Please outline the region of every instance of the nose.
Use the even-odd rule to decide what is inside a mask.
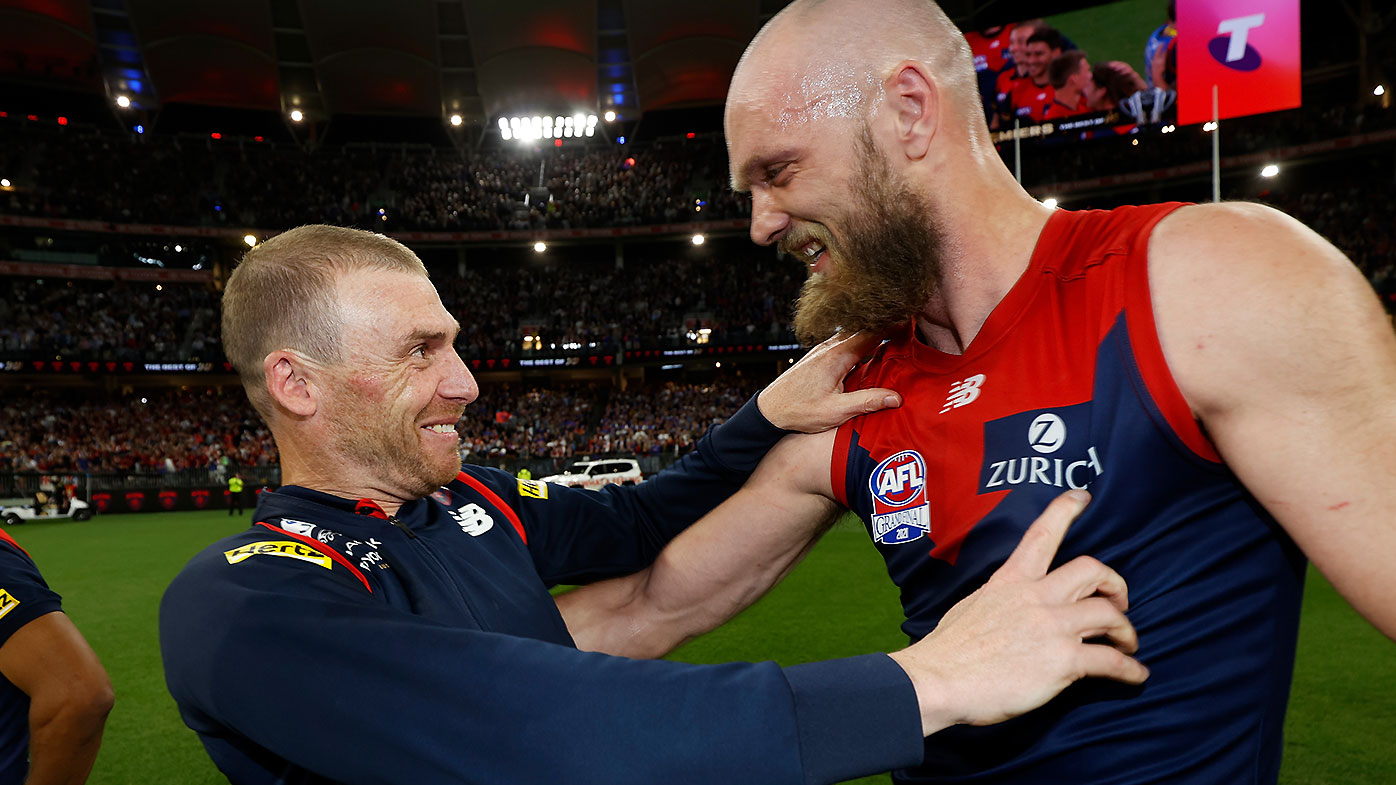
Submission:
[[[751,238],[755,244],[764,246],[776,243],[789,227],[790,221],[789,215],[780,210],[775,204],[774,198],[764,190],[753,189],[752,198]]]
[[[442,380],[438,388],[438,392],[442,397],[455,400],[459,400],[466,404],[473,402],[479,395],[478,384],[452,345],[446,354]]]

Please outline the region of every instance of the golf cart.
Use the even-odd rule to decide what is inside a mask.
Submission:
[[[36,508],[32,499],[0,499],[0,519],[6,525],[11,526],[34,520],[46,520],[71,519],[78,522],[90,520],[95,512],[88,503],[78,498],[72,498],[65,511]]]

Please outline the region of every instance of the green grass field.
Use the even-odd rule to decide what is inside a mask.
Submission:
[[[111,515],[88,523],[35,523],[8,530],[37,560],[49,583],[65,597],[65,607],[103,660],[115,686],[117,700],[91,782],[100,785],[150,784],[207,785],[226,782],[204,755],[194,735],[183,726],[164,688],[156,638],[157,603],[165,586],[190,556],[209,542],[247,525],[218,512]],[[1287,785],[1388,785],[1396,782],[1396,745],[1390,740],[1396,725],[1396,647],[1359,618],[1318,574],[1310,575],[1281,781]],[[694,662],[769,658],[785,665],[901,647],[897,595],[860,525],[841,522],[781,587],[726,627],[680,649],[674,658]],[[887,777],[872,777],[859,782],[887,783]]]

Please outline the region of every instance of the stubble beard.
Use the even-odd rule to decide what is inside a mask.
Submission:
[[[402,494],[407,499],[423,498],[455,478],[460,470],[460,459],[436,461],[423,445],[415,422],[406,425],[385,419],[385,410],[390,409],[382,402],[355,399],[339,403],[334,421],[340,425],[330,449],[348,459],[349,463],[366,472],[365,481]],[[404,427],[411,428],[411,432],[404,432]]]
[[[834,276],[815,272],[805,283],[797,301],[793,323],[798,340],[810,346],[832,336],[837,330],[884,332],[910,321],[936,293],[944,242],[930,204],[904,181],[893,175],[865,124],[856,142],[858,164],[851,182],[852,208],[839,224],[844,228],[837,249],[827,245]]]

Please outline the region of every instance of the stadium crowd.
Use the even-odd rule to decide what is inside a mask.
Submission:
[[[279,459],[271,435],[238,386],[225,388],[148,390],[137,393],[109,393],[48,389],[9,392],[0,403],[0,473],[170,473],[200,470],[222,475],[232,467],[272,466]],[[523,389],[507,384],[485,385],[458,424],[463,460],[489,465],[517,459],[553,458],[555,467],[573,456],[609,453],[641,455],[679,454],[688,450],[706,430],[739,409],[757,387],[738,378],[705,384],[651,383],[620,390],[599,383]]]
[[[142,284],[13,276],[4,278],[10,296],[0,299],[0,360],[102,360],[164,362],[187,361],[222,361],[222,354],[218,341],[210,336],[216,334],[218,294],[200,286]]]
[[[688,332],[708,328],[711,343],[792,343],[788,312],[804,275],[798,265],[765,252],[744,252],[739,260],[700,255],[630,265],[619,271],[612,264],[484,265],[468,268],[463,276],[438,272],[433,276],[448,308],[464,326],[457,346],[466,358],[523,357],[529,350],[548,355],[605,354],[627,349],[681,346],[689,343]],[[160,362],[223,362],[218,328],[218,292],[201,284],[157,284],[3,276],[13,294],[0,300],[0,360],[106,360]]]
[[[327,223],[384,231],[530,230],[630,226],[747,217],[750,202],[727,189],[725,144],[720,136],[589,147],[506,147],[464,152],[419,146],[323,147],[310,151],[285,145],[133,134],[46,125],[12,117],[0,120],[0,170],[15,186],[0,192],[0,214],[188,226],[220,226],[280,230],[306,223]],[[1164,134],[1155,126],[1083,144],[1031,143],[1022,148],[1024,179],[1029,186],[1159,169],[1210,157],[1210,135],[1192,127]],[[1319,105],[1303,109],[1235,119],[1223,123],[1222,154],[1229,157],[1396,126],[1396,111],[1369,104]],[[1131,84],[1143,84],[1144,77],[1127,65]],[[1011,159],[1014,146],[1004,143],[1000,152]]]
[[[470,153],[419,146],[328,146],[309,152],[285,145],[116,133],[71,127],[47,127],[21,119],[0,119],[0,169],[16,186],[0,194],[0,213],[166,225],[251,227],[277,231],[308,223],[325,223],[377,230],[509,230],[624,226],[744,217],[749,206],[728,190],[724,142],[713,136],[627,145],[488,149]]]
[[[93,390],[45,389],[24,391],[10,390],[0,402],[0,472],[123,472],[166,473],[194,469],[218,470],[229,462],[239,466],[264,466],[277,463],[277,452],[269,432],[247,402],[240,387],[226,390],[171,389],[133,394],[104,394]]]

